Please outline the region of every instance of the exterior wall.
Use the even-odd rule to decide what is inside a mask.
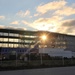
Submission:
[[[40,50],[39,48],[39,53],[45,53],[53,57],[57,56],[70,58],[73,56],[75,57],[74,52],[72,55],[72,51],[64,51],[64,49],[54,48],[41,48]]]
[[[75,52],[72,52],[73,57],[75,57]]]
[[[75,51],[75,37],[68,36],[67,38],[66,36],[67,45],[66,43],[67,47],[66,50],[68,50]]]
[[[31,31],[31,32],[28,31],[28,32],[27,31],[16,30],[16,31],[15,30],[9,30],[9,29],[6,29],[7,31],[5,31],[5,29],[2,29],[0,30],[0,47],[12,47],[12,48],[17,48],[17,47],[20,47],[21,48],[29,47],[35,43],[35,40],[34,40],[37,37],[34,35],[35,33]],[[2,30],[2,31],[1,30]]]
[[[22,53],[26,52],[28,48],[1,48],[1,53],[4,54],[11,54],[18,53]]]
[[[43,48],[44,47],[49,48],[62,49],[66,51],[71,51],[75,52],[75,36],[63,34],[55,33],[53,33],[45,31],[27,31],[21,30],[7,29],[0,29],[0,47],[6,48],[4,47],[9,48],[19,48],[17,47],[22,48],[34,48],[34,47],[37,43],[39,44],[39,48]],[[41,42],[40,36],[44,34],[48,35],[47,36],[47,40],[46,40],[44,44],[42,40]],[[38,43],[39,41],[41,43]]]

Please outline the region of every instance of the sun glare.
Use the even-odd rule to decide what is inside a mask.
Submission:
[[[39,24],[35,27],[39,30],[45,31],[49,31],[53,32],[57,31],[57,24],[55,23],[48,23],[50,24],[46,23],[37,23]]]
[[[47,39],[46,35],[42,35],[41,38],[42,40],[46,40]]]

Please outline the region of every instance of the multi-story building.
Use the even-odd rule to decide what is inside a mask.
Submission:
[[[64,34],[56,33],[45,31],[31,31],[23,30],[9,29],[0,29],[0,51],[2,54],[6,54],[6,55],[10,53],[14,53],[14,51],[15,51],[20,54],[22,54],[26,52],[30,52],[27,50],[33,49],[31,48],[37,47],[42,50],[42,48],[54,49],[58,50],[56,49],[63,49],[65,51],[70,51],[75,52],[75,36],[71,35]],[[41,36],[42,36],[45,35],[47,37],[46,40],[42,40]],[[33,51],[35,51],[34,49]],[[40,52],[39,50],[38,52]]]

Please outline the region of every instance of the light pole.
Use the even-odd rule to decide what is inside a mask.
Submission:
[[[42,35],[41,38],[41,39],[43,43],[43,52],[41,51],[40,57],[41,61],[41,66],[43,63],[43,62],[42,59],[43,61],[42,57],[42,53],[45,53],[44,52],[44,44],[47,38],[47,36],[46,35]]]

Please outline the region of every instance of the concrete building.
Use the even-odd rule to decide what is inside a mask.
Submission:
[[[44,49],[44,53],[47,53],[51,56],[59,56],[70,57],[74,56],[75,58],[75,36],[71,35],[56,33],[45,31],[30,31],[24,30],[8,29],[0,29],[0,52],[2,55],[6,55],[6,56],[10,54],[10,53],[14,54],[12,53],[16,54],[14,53],[21,54],[28,53],[31,49],[35,48],[36,49],[31,51],[35,52],[34,51],[36,52],[34,53],[38,52],[39,53],[43,53],[43,50],[41,49]],[[40,37],[43,36],[44,34],[47,38],[45,41]],[[38,47],[38,51],[36,51],[37,49]]]

